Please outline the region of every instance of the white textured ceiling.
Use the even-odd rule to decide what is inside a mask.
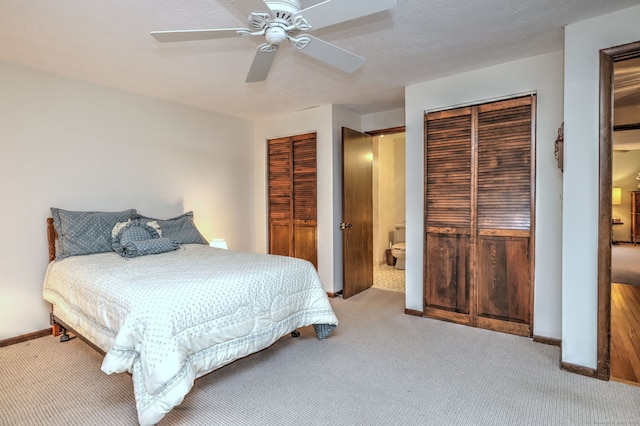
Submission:
[[[313,35],[366,58],[366,65],[354,74],[347,74],[294,51],[291,46],[282,46],[267,80],[259,83],[245,83],[245,77],[261,38],[243,38],[160,44],[149,35],[149,31],[183,29],[246,27],[246,15],[229,0],[0,0],[0,61],[18,64],[55,74],[240,117],[261,118],[288,113],[321,104],[335,104],[362,115],[404,106],[404,86],[503,62],[562,49],[563,27],[567,24],[639,4],[639,0],[398,0],[396,9],[314,31]],[[319,0],[300,0],[304,8]]]

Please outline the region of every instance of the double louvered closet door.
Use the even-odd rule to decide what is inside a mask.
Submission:
[[[532,335],[534,212],[534,197],[535,95],[486,104],[430,113],[425,116],[425,246],[424,297],[426,316],[525,336]]]
[[[317,184],[316,161],[316,133],[310,133],[296,136],[267,140],[267,148],[269,204],[268,218],[269,226],[269,253],[300,258],[310,261],[317,268]]]

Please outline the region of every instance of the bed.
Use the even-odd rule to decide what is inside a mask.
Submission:
[[[324,341],[338,323],[314,268],[308,261],[288,257],[240,252],[210,247],[194,226],[192,212],[165,221],[141,216],[133,209],[122,212],[76,212],[52,208],[52,218],[48,219],[50,261],[43,281],[43,298],[52,304],[52,328],[56,335],[71,330],[105,355],[101,368],[107,374],[131,372],[140,425],[156,424],[174,407],[180,403],[193,386],[194,380],[235,360],[266,348],[290,332],[294,335],[300,327],[313,326],[318,338]]]

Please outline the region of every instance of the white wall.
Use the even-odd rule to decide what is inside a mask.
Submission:
[[[333,273],[334,283],[334,291],[337,292],[343,289],[343,253],[342,232],[338,226],[342,221],[342,200],[343,176],[342,128],[345,127],[362,132],[362,117],[356,114],[347,111],[333,105],[333,117],[332,121],[333,131],[333,174],[334,178],[333,183],[333,236],[334,240],[333,249],[334,269]]]
[[[386,135],[385,137],[377,136],[373,138],[374,167],[373,172],[373,203],[374,207],[373,218],[374,227],[373,250],[374,264],[386,263],[385,250],[390,249],[390,243],[395,243],[394,235],[395,225],[405,222],[405,209],[406,205],[405,192],[406,173],[405,168],[406,161],[405,148],[405,138],[404,133]]]
[[[565,154],[563,231],[562,274],[563,290],[562,321],[563,361],[569,363],[597,369],[597,262],[599,139],[599,50],[640,40],[640,6],[621,11],[567,26],[565,32],[565,58],[564,87]]]
[[[404,126],[405,122],[405,108],[398,108],[396,109],[369,114],[362,116],[362,125],[363,131],[371,131],[387,129]]]
[[[563,84],[562,80],[563,60],[562,52],[555,52],[406,87],[405,93],[406,109],[406,154],[407,158],[406,207],[407,220],[406,287],[406,308],[422,312],[423,304],[423,191],[424,174],[423,125],[424,112],[466,104],[477,103],[533,91],[537,92],[536,212],[535,255],[534,335],[555,338],[561,338],[561,223],[562,205],[561,201],[562,177],[554,159],[553,144],[562,121],[563,99]]]
[[[385,262],[385,250],[390,248],[389,245],[393,240],[393,225],[398,222],[394,220],[395,171],[394,169],[395,159],[394,144],[392,138],[373,137],[373,144],[373,231],[373,255],[374,265]]]
[[[393,138],[394,140],[394,175],[394,223],[404,223],[406,219],[406,149],[405,134],[403,133]]]
[[[334,251],[334,235],[332,231],[334,222],[334,203],[333,190],[335,175],[333,167],[334,161],[333,106],[326,105],[297,112],[288,115],[261,120],[255,122],[254,148],[255,152],[255,167],[256,207],[255,211],[256,251],[264,253],[268,253],[268,221],[266,153],[266,140],[275,138],[313,132],[317,133],[317,154],[318,204],[317,209],[318,231],[318,272],[326,292],[334,292],[337,285],[341,289],[341,283],[335,283],[334,270],[335,266]]]
[[[74,210],[115,210],[134,208],[147,215],[165,219],[193,209],[198,227],[207,238],[224,237],[231,248],[249,250],[254,248],[253,154],[253,122],[207,112],[33,71],[17,66],[0,63],[0,121],[2,154],[0,158],[0,191],[3,207],[0,211],[0,224],[4,243],[0,248],[0,340],[47,328],[50,307],[42,298],[42,282],[48,259],[45,222],[51,206]]]

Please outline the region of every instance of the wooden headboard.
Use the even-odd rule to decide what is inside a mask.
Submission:
[[[55,260],[56,255],[55,242],[57,235],[53,223],[53,218],[49,217],[51,218],[47,218],[47,233],[49,253],[49,262]]]

